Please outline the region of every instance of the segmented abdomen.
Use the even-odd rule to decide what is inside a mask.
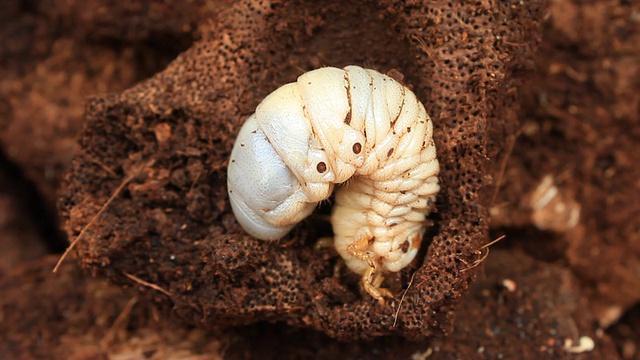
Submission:
[[[351,256],[346,248],[359,237],[369,233],[372,237],[367,250],[385,271],[399,271],[410,263],[417,253],[425,227],[425,218],[432,206],[439,188],[437,175],[440,170],[432,137],[432,124],[423,106],[411,91],[384,75],[366,70],[371,80],[368,87],[364,89],[371,93],[365,111],[352,107],[351,117],[362,117],[363,122],[357,130],[365,132],[365,162],[355,173],[348,183],[337,189],[332,217],[336,248],[353,271],[361,274],[371,265],[361,259]],[[356,89],[349,89],[350,96],[359,96],[356,83]],[[381,96],[376,96],[380,86],[387,87]],[[353,126],[352,120],[348,126]]]

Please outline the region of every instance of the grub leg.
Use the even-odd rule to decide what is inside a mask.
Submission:
[[[370,266],[374,267],[374,261],[373,257],[371,253],[367,251],[374,239],[372,235],[368,234],[363,234],[357,237],[347,248],[348,253],[352,256],[362,261],[367,262]]]
[[[365,273],[362,278],[362,283],[365,291],[375,299],[383,306],[385,302],[384,297],[394,298],[393,294],[388,289],[380,287],[384,279],[384,277],[380,271],[378,271],[376,267],[370,267]]]

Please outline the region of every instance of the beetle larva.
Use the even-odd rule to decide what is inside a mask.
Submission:
[[[331,195],[335,184],[349,183],[338,187],[331,219],[334,232],[334,246],[351,270],[361,275],[364,289],[374,298],[384,303],[384,298],[393,296],[389,290],[381,287],[385,273],[399,271],[408,265],[417,254],[425,227],[425,218],[431,209],[439,188],[438,179],[439,166],[432,136],[432,122],[413,92],[391,78],[375,71],[354,66],[342,69],[327,67],[304,73],[295,82],[280,87],[264,99],[242,127],[232,151],[228,172],[228,189],[232,207],[238,221],[248,233],[260,239],[275,240],[287,234],[293,226],[311,213],[317,204]]]

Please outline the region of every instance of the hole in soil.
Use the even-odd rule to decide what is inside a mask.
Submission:
[[[39,236],[44,241],[48,251],[51,253],[62,253],[68,244],[66,237],[58,226],[58,219],[55,210],[52,205],[47,202],[35,184],[25,176],[19,166],[9,160],[0,147],[0,192],[11,195],[19,213],[27,217],[27,222],[34,225]]]

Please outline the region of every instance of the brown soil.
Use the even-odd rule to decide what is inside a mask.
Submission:
[[[640,331],[636,305],[640,300],[639,171],[634,168],[639,156],[640,69],[640,5],[622,1],[480,2],[476,3],[380,1],[353,6],[340,2],[218,1],[179,1],[137,5],[98,0],[87,2],[4,2],[0,7],[1,68],[0,99],[0,358],[84,359],[89,358],[421,358],[635,358]],[[245,235],[229,210],[225,182],[226,161],[239,126],[266,94],[305,71],[325,65],[340,66],[355,64],[403,74],[434,120],[443,187],[423,255],[397,279],[397,297],[383,306],[360,294],[355,276],[332,277],[339,258],[333,251],[312,249],[316,240],[331,233],[321,211],[280,242],[264,243]],[[124,183],[57,273],[51,274],[64,240],[55,225],[60,217],[67,236],[73,240]],[[587,335],[597,343],[593,352],[570,354],[567,345]],[[507,239],[487,249],[481,246],[503,233]],[[57,190],[60,212],[53,213]]]

